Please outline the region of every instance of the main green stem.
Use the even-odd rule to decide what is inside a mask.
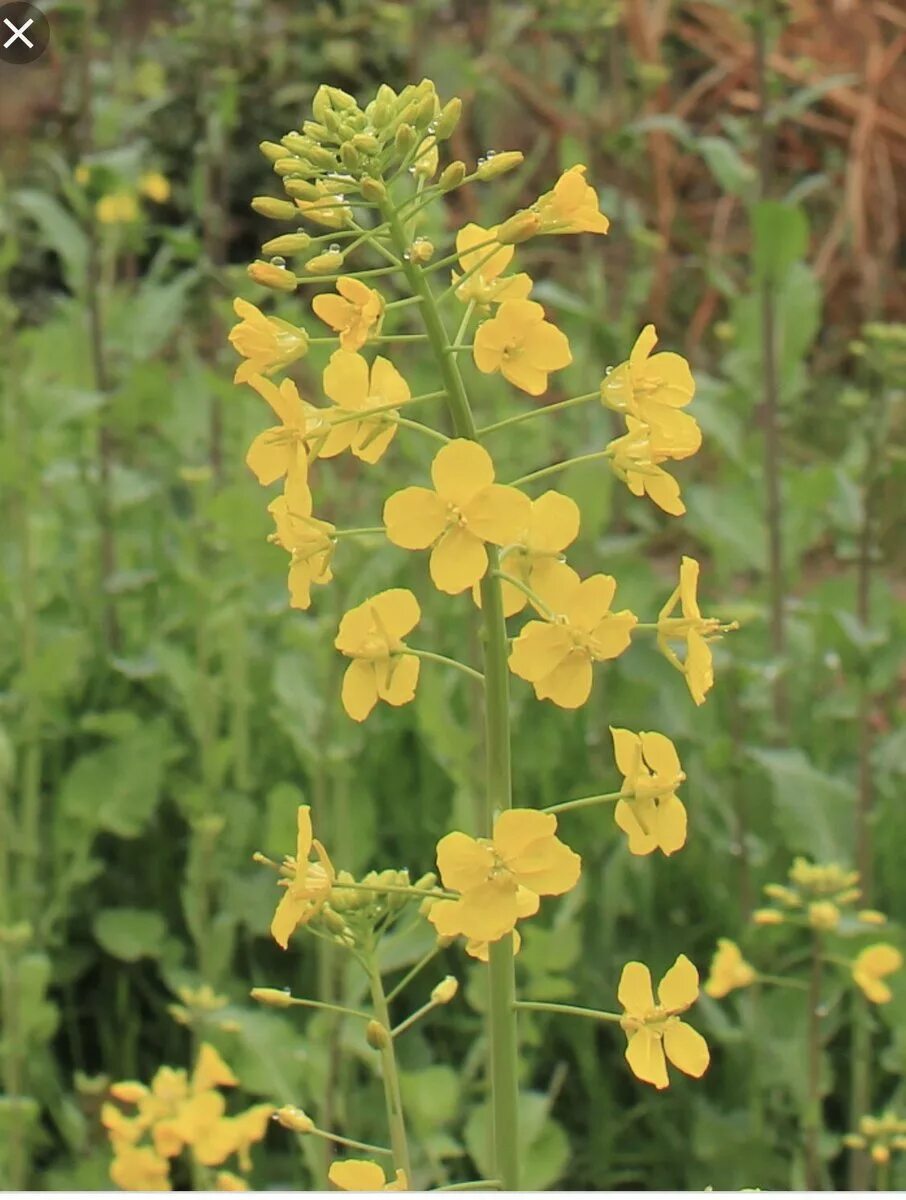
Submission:
[[[495,1170],[504,1190],[516,1191],[519,1187],[518,1123],[518,1051],[515,1003],[515,975],[512,937],[506,937],[490,945],[489,968],[489,1027]],[[482,615],[484,639],[486,762],[486,799],[483,834],[490,837],[497,812],[512,808],[508,682],[508,646],[500,582],[495,573],[500,568],[497,548],[488,546],[489,569],[481,582]],[[422,270],[404,255],[409,243],[396,212],[388,205],[383,214],[412,292],[419,298],[425,329],[444,385],[454,431],[457,436],[477,441],[477,429],[455,355],[448,352],[451,344],[433,293]]]

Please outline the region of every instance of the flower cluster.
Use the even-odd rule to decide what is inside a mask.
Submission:
[[[894,1152],[906,1151],[906,1121],[890,1111],[878,1117],[867,1115],[860,1119],[858,1132],[845,1135],[843,1139],[844,1144],[855,1149],[867,1149],[874,1163],[882,1167],[889,1162]]]
[[[150,1191],[171,1191],[170,1165],[186,1150],[197,1168],[208,1169],[220,1166],[235,1156],[240,1171],[247,1173],[251,1168],[250,1147],[263,1139],[274,1108],[269,1104],[256,1105],[234,1116],[226,1116],[226,1102],[219,1088],[237,1086],[237,1078],[210,1043],[202,1043],[191,1078],[182,1068],[160,1067],[149,1086],[136,1081],[121,1081],[110,1087],[111,1101],[104,1103],[101,1118],[114,1153],[109,1176],[123,1190]],[[213,1190],[248,1190],[244,1178],[225,1169],[213,1176]]]

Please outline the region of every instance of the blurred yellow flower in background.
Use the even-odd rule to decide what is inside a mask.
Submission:
[[[171,186],[167,178],[162,173],[154,171],[141,174],[138,183],[139,193],[158,204],[165,204],[171,195]]]
[[[95,206],[96,215],[101,224],[109,225],[134,223],[139,219],[140,211],[137,199],[134,193],[127,191],[117,191],[100,197]]]
[[[889,1003],[893,994],[888,984],[884,982],[886,977],[899,971],[903,964],[903,956],[897,948],[887,943],[877,943],[864,948],[852,963],[852,977],[869,1000],[877,1004]]]
[[[715,999],[722,998],[734,990],[749,986],[757,979],[757,973],[752,965],[745,960],[737,944],[729,939],[720,937],[717,949],[712,960],[709,977],[704,986],[705,993]]]

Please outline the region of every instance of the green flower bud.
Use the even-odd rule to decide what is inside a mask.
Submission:
[[[417,128],[423,130],[435,119],[437,107],[437,99],[436,95],[433,91],[425,95],[418,104],[413,122]]]
[[[486,159],[478,164],[476,174],[479,180],[487,181],[502,175],[519,166],[524,160],[524,154],[519,151],[510,151],[501,153],[489,155]]]
[[[461,117],[463,106],[460,98],[454,97],[443,107],[435,125],[435,136],[438,142],[449,139],[458,124]]]
[[[271,162],[275,162],[283,157],[285,153],[285,148],[281,144],[269,141],[263,141],[259,143],[259,148],[262,154]]]
[[[459,982],[455,977],[448,975],[435,986],[431,993],[431,999],[434,1004],[441,1005],[449,1003],[456,995],[459,989]]]
[[[447,165],[439,177],[438,184],[439,188],[444,191],[449,191],[454,189],[460,185],[464,179],[466,174],[466,169],[465,164],[461,161],[457,160]]]
[[[262,245],[262,253],[269,255],[292,255],[300,253],[307,249],[312,240],[309,235],[303,232],[281,235],[268,241]]]
[[[252,280],[262,286],[278,291],[291,292],[297,288],[298,281],[294,273],[277,264],[257,260],[248,266],[247,273]]]
[[[325,109],[323,117],[323,123],[331,135],[339,135],[341,123],[341,119],[339,115],[335,113],[332,109]]]
[[[363,177],[360,183],[360,190],[362,198],[367,201],[379,203],[386,198],[387,192],[385,185],[381,181],[368,177]]]
[[[273,164],[273,170],[279,176],[284,177],[296,175],[304,176],[308,173],[311,173],[312,169],[308,163],[301,159],[295,156],[286,157],[284,151],[284,157],[282,157]]]
[[[350,172],[355,173],[360,169],[361,163],[360,156],[351,141],[344,141],[340,149],[340,157],[345,168]]]
[[[427,891],[433,889],[437,881],[437,875],[433,872],[427,872],[412,885],[416,890],[423,891]]]
[[[324,124],[311,121],[305,121],[303,125],[303,133],[312,140],[316,144],[330,140],[330,131]]]
[[[321,85],[317,90],[312,101],[312,112],[316,121],[328,126],[327,116],[333,116],[331,99],[329,93],[329,88],[325,85]]]
[[[406,154],[414,145],[417,137],[416,130],[409,124],[401,124],[396,132],[395,139],[395,148],[399,154]]]
[[[347,928],[346,923],[339,913],[328,907],[324,907],[321,912],[321,918],[323,922],[330,931],[334,933],[341,933],[345,932]]]
[[[420,265],[428,263],[434,255],[435,249],[434,245],[428,238],[420,237],[413,242],[409,248],[410,257],[411,261]]]
[[[358,112],[358,105],[354,97],[340,88],[331,86],[326,88],[328,94],[334,109],[339,111],[348,112]]]
[[[287,134],[281,140],[283,146],[292,154],[303,157],[307,154],[310,149],[317,145],[315,141],[294,131]]]
[[[256,196],[251,202],[251,208],[260,215],[269,219],[278,220],[293,220],[298,216],[298,209],[289,201],[267,196]]]
[[[337,165],[336,157],[334,153],[320,146],[316,146],[309,150],[306,156],[307,160],[314,166],[327,170],[335,169]]]
[[[288,195],[296,199],[316,201],[323,198],[323,194],[314,184],[307,180],[296,178],[289,178],[284,180],[283,186]]]
[[[375,155],[379,153],[381,148],[381,144],[377,137],[372,134],[364,133],[356,133],[352,139],[352,144],[360,153],[368,155]]]
[[[293,1002],[293,998],[289,993],[275,988],[260,987],[251,989],[250,995],[252,999],[269,1006],[283,1008],[291,1006]]]

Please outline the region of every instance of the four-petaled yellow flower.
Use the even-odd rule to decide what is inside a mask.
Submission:
[[[494,464],[484,447],[467,439],[455,439],[442,448],[435,457],[430,469],[435,491],[422,487],[408,487],[391,495],[385,503],[383,515],[388,539],[402,549],[421,550],[431,547],[430,572],[436,588],[449,594],[457,594],[472,586],[485,575],[489,563],[485,543],[501,546],[516,540],[527,525],[531,512],[528,497],[511,486],[494,484]]]
[[[452,832],[441,839],[437,848],[437,863],[444,887],[461,893],[457,900],[438,900],[429,910],[429,919],[442,937],[463,935],[473,942],[493,942],[513,931],[517,921],[538,912],[541,895],[560,895],[572,889],[578,881],[581,870],[581,858],[556,837],[557,819],[553,814],[531,809],[511,809],[500,814],[494,824],[493,837],[476,839],[460,832]]]
[[[710,1059],[707,1043],[699,1033],[679,1018],[696,1000],[699,994],[699,977],[696,968],[685,955],[680,955],[659,983],[657,1003],[653,996],[651,973],[646,965],[633,961],[624,966],[619,985],[618,998],[625,1011],[620,1023],[628,1038],[625,1057],[633,1073],[641,1080],[653,1084],[659,1091],[669,1085],[666,1060],[688,1075],[698,1079],[707,1069]]]
[[[884,978],[899,971],[903,964],[903,956],[897,948],[887,943],[877,943],[864,948],[852,963],[852,975],[855,982],[870,1001],[877,1004],[888,1003],[892,998],[892,992],[888,984],[884,982]]]
[[[295,482],[287,485],[286,491],[271,502],[268,507],[277,529],[268,539],[291,554],[288,578],[291,607],[306,611],[311,605],[311,588],[313,584],[326,585],[332,578],[331,562],[335,546],[335,525],[312,517],[312,498],[309,488],[298,486]]]
[[[681,459],[694,454],[701,446],[701,431],[695,419],[680,410],[693,400],[695,385],[688,362],[675,352],[663,352],[650,356],[658,337],[654,325],[648,324],[640,333],[627,361],[616,367],[601,383],[601,399],[608,407],[641,421],[652,430],[651,443],[664,458]]]
[[[732,991],[750,986],[757,979],[757,973],[754,967],[745,960],[737,944],[729,939],[720,937],[717,949],[712,960],[709,977],[704,987],[706,994],[716,999],[724,997]]]
[[[533,684],[537,699],[548,699],[563,708],[576,708],[585,703],[591,692],[593,663],[617,657],[628,647],[637,618],[630,610],[610,611],[617,585],[613,577],[599,574],[582,581],[576,572],[562,572],[556,613],[549,620],[528,622],[513,643],[509,659],[510,669],[519,677]]]
[[[545,320],[543,306],[532,301],[512,299],[502,302],[494,317],[481,323],[475,333],[473,351],[475,365],[485,374],[499,372],[516,387],[533,396],[541,395],[547,389],[549,373],[566,367],[573,360],[566,334]]]
[[[297,843],[295,856],[286,856],[282,869],[287,876],[278,882],[285,890],[279,902],[270,927],[271,935],[283,949],[287,949],[289,938],[299,925],[307,924],[320,910],[328,898],[335,878],[335,871],[323,845],[314,838],[309,805],[301,805],[297,812]],[[317,861],[310,861],[310,855],[314,849]]]
[[[657,640],[659,648],[672,664],[684,674],[691,694],[696,704],[701,705],[713,684],[712,654],[708,641],[716,635],[736,628],[736,623],[721,626],[717,618],[702,618],[697,598],[699,563],[691,557],[682,556],[679,584],[674,590],[659,614],[657,624]],[[681,662],[667,643],[671,640],[684,640],[686,647],[685,661]],[[678,601],[681,606],[681,617],[671,615]]]
[[[337,407],[326,415],[330,430],[319,450],[319,457],[330,458],[349,448],[357,458],[372,465],[381,458],[396,433],[398,417],[397,409],[386,406],[405,404],[410,398],[410,390],[404,379],[388,360],[380,356],[376,357],[369,370],[368,363],[360,354],[338,349],[332,356],[323,374],[324,391]],[[384,410],[369,415],[374,408]]]
[[[555,234],[567,234],[588,232],[606,234],[609,228],[609,220],[599,209],[599,203],[596,191],[585,179],[586,166],[579,164],[570,168],[563,173],[551,191],[542,195],[533,206],[540,219],[540,233]]]
[[[290,364],[306,354],[309,342],[307,332],[279,318],[266,316],[254,305],[240,298],[235,298],[233,305],[234,311],[240,320],[230,331],[229,340],[235,351],[246,360],[238,366],[234,375],[234,383],[248,382],[255,375],[267,375]]]
[[[626,483],[632,493],[640,497],[646,494],[662,511],[674,516],[682,516],[686,511],[678,482],[659,464],[671,456],[662,452],[664,447],[657,442],[655,430],[636,417],[626,416],[627,433],[611,441],[606,447],[611,459],[611,466],[615,474]]]
[[[371,1160],[340,1160],[331,1164],[328,1174],[328,1179],[336,1188],[346,1191],[376,1192],[383,1191],[408,1191],[408,1182],[404,1170],[396,1170],[395,1179],[387,1183],[383,1168]]]
[[[394,588],[381,592],[345,614],[341,621],[335,643],[336,648],[353,660],[346,671],[342,686],[342,703],[348,715],[356,721],[364,721],[379,699],[395,707],[413,700],[418,680],[420,663],[418,657],[407,653],[402,638],[412,630],[420,619],[420,608],[414,595],[407,589]]]
[[[322,412],[302,399],[294,382],[285,378],[278,387],[261,375],[253,375],[247,381],[271,407],[281,423],[266,429],[255,438],[246,455],[246,462],[261,485],[266,486],[285,476],[295,487],[308,488],[308,451],[330,432]]]
[[[527,525],[513,545],[507,547],[500,559],[501,570],[524,582],[542,601],[554,603],[563,580],[572,577],[565,573],[562,553],[578,536],[581,516],[578,505],[569,497],[552,490],[530,502],[530,511]],[[501,584],[504,615],[508,617],[521,612],[529,601],[526,592],[504,579]],[[473,598],[480,607],[480,588],[476,585],[473,589]]]
[[[611,727],[617,765],[624,777],[620,790],[625,798],[617,802],[614,814],[616,825],[627,834],[630,853],[642,856],[659,849],[668,856],[685,845],[687,820],[685,807],[675,793],[675,788],[685,779],[675,747],[667,736],[654,732],[633,733],[629,730]]]
[[[489,243],[496,235],[497,226],[487,229],[470,222],[459,231],[456,238],[456,248],[462,270],[468,277],[459,285],[462,276],[453,271],[451,278],[456,287],[456,295],[464,303],[473,302],[481,310],[508,300],[527,300],[533,286],[531,278],[525,273],[500,278],[515,254],[513,246],[502,246],[495,250]]]
[[[339,333],[341,349],[355,352],[362,347],[372,332],[380,323],[384,310],[384,302],[380,294],[357,279],[350,277],[345,277],[338,280],[336,285],[337,293],[327,293],[316,296],[312,303],[313,310],[320,319]]]

